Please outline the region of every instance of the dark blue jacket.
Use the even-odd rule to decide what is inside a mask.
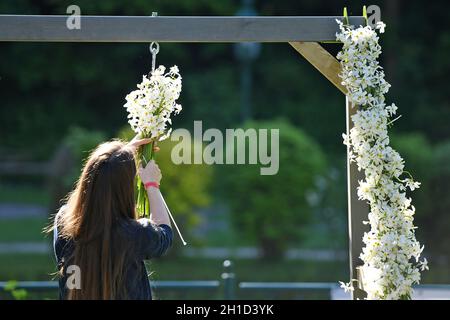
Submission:
[[[144,300],[151,300],[152,296],[146,268],[143,261],[163,255],[172,244],[173,237],[172,228],[165,224],[157,225],[150,223],[150,219],[128,220],[123,219],[118,225],[116,232],[122,232],[126,241],[130,241],[129,246],[131,252],[127,255],[126,267],[123,269],[127,270],[125,277],[127,285],[126,291],[128,295],[125,299]],[[55,227],[53,244],[55,256],[57,261],[58,271],[62,266],[66,270],[69,258],[72,256],[74,249],[74,244],[73,240],[60,237],[57,227]],[[59,299],[65,299],[67,292],[66,282],[68,276],[64,273],[59,280]],[[55,217],[56,222],[60,213]]]

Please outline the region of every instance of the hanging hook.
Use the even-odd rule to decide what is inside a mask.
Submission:
[[[347,7],[344,7],[343,10],[344,23],[347,25],[349,25],[349,21],[347,11]]]
[[[159,52],[159,49],[160,47],[158,42],[151,42],[150,46],[149,44],[149,49],[152,55],[152,74],[155,70],[156,66],[156,56]],[[152,12],[152,17],[156,17],[157,16],[157,12]]]
[[[156,55],[158,54],[159,50],[159,44],[156,42],[152,42],[149,47],[149,49],[152,55],[152,72],[156,71],[155,70],[156,64]]]

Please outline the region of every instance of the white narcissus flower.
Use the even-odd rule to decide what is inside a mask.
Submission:
[[[160,66],[151,73],[150,77],[144,75],[141,83],[137,85],[138,89],[131,92],[126,96],[126,102],[124,106],[128,113],[128,121],[133,131],[145,137],[153,138],[159,136],[159,141],[166,139],[170,134],[170,130],[167,125],[171,125],[171,115],[180,113],[182,109],[181,105],[176,102],[180,95],[182,85],[181,78],[178,67],[176,66],[171,67],[167,73],[165,66]]]
[[[421,263],[420,262],[420,267],[421,271],[428,270],[429,270],[428,263],[427,259],[425,257]]]
[[[345,292],[350,292],[354,291],[354,289],[351,283],[352,282],[346,283],[345,283],[341,281],[339,281],[340,285],[340,287],[344,289]]]
[[[370,231],[364,234],[363,241],[365,245],[360,256],[364,264],[361,269],[363,273],[363,287],[367,294],[367,299],[399,299],[410,298],[413,292],[412,286],[420,282],[420,271],[428,270],[427,259],[419,260],[424,247],[415,239],[415,227],[413,223],[415,209],[406,195],[407,188],[412,191],[420,187],[420,183],[411,178],[399,179],[404,173],[404,159],[389,144],[388,127],[395,121],[390,119],[396,114],[398,107],[394,104],[386,105],[384,96],[389,90],[390,84],[386,82],[384,72],[378,61],[381,51],[376,30],[383,34],[386,25],[380,21],[373,30],[370,26],[355,28],[351,26],[345,26],[338,20],[340,31],[335,37],[344,44],[337,56],[341,63],[342,70],[340,74],[343,85],[347,88],[349,100],[359,109],[351,118],[353,127],[348,134],[343,134],[344,144],[348,146],[350,161],[356,162],[357,168],[365,173],[365,179],[359,182],[357,192],[359,199],[367,201],[370,207],[368,218],[364,223],[370,225]],[[343,289],[348,291],[351,285],[340,282]]]

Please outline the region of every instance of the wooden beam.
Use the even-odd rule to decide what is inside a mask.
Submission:
[[[369,230],[364,226],[363,221],[368,219],[368,215],[369,209],[366,203],[358,199],[357,190],[359,183],[358,181],[364,179],[364,175],[362,171],[358,171],[356,163],[349,160],[349,149],[347,146],[347,185],[348,207],[349,249],[350,271],[350,279],[360,279],[358,268],[362,263],[359,256],[362,251],[363,243],[362,239],[365,231]],[[356,113],[357,108],[353,106],[348,97],[346,97],[346,133],[348,136],[353,125],[351,116]],[[354,291],[352,295],[352,299],[361,299],[365,298],[365,292],[358,286],[354,286]]]
[[[315,42],[290,42],[290,45],[297,51],[309,62],[321,73],[344,94],[348,93],[347,92],[346,87],[341,84],[341,80],[339,74],[341,71],[341,66],[337,59],[322,47],[319,43]]]
[[[0,15],[0,41],[84,42],[149,42],[153,41],[166,42],[279,42],[302,41],[330,41],[335,40],[335,35],[338,30],[336,19],[342,20],[342,16],[218,16],[159,16],[155,17],[147,16],[98,16],[80,15],[80,29],[69,29],[66,24],[69,16],[65,15]],[[364,18],[360,16],[349,17],[349,23],[356,25],[364,25]]]

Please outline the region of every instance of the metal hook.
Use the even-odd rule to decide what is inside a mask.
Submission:
[[[150,46],[149,44],[149,49],[152,55],[152,72],[156,71],[155,70],[156,64],[156,56],[159,52],[159,49],[160,47],[158,42],[151,42]],[[152,17],[156,17],[157,16],[157,12],[152,12]]]
[[[152,42],[149,47],[150,52],[153,54],[158,54],[159,52],[159,43],[157,42]]]

